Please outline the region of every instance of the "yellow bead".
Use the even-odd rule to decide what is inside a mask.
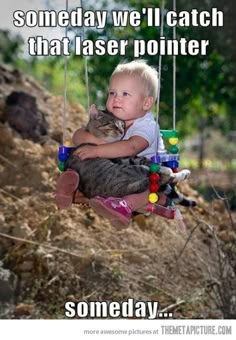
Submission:
[[[178,138],[176,137],[173,137],[169,138],[169,143],[172,145],[176,145],[178,142]]]
[[[72,142],[70,140],[66,140],[64,143],[64,146],[69,146],[67,147],[72,146]]]
[[[148,199],[149,197],[149,202],[152,203],[156,203],[157,202],[159,197],[158,196],[156,193],[150,193]]]

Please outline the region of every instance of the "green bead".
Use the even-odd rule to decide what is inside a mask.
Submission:
[[[179,149],[177,145],[174,145],[170,146],[169,150],[171,154],[177,154],[179,151]]]
[[[58,168],[62,173],[65,169],[65,163],[63,162],[59,162],[58,167]]]
[[[178,135],[178,131],[174,130],[160,130],[161,134],[163,138],[173,138],[171,137],[175,138],[176,137],[177,139]]]
[[[150,171],[151,173],[155,173],[159,172],[160,168],[160,165],[156,163],[151,163],[150,166]]]

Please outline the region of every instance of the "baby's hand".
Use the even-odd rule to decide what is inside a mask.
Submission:
[[[83,146],[74,151],[73,155],[76,156],[77,156],[82,160],[88,159],[91,158],[97,158],[98,156],[98,152],[97,152],[98,147],[93,145],[85,145],[87,146]]]

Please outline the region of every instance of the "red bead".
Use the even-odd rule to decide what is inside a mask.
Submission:
[[[152,194],[154,191],[154,193],[158,192],[159,188],[158,184],[156,183],[151,183],[149,187],[149,190]]]
[[[150,181],[153,183],[155,183],[159,181],[160,177],[157,173],[151,173],[149,176]]]

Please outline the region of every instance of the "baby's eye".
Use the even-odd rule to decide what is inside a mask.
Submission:
[[[127,92],[123,92],[123,96],[129,96],[129,93]]]
[[[115,92],[113,91],[109,91],[109,96],[114,96],[115,94]]]

